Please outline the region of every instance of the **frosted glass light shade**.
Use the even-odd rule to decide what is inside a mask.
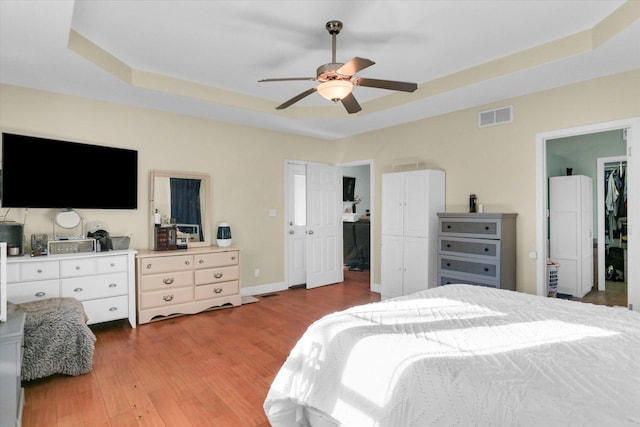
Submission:
[[[342,99],[351,93],[353,85],[350,80],[329,80],[331,81],[324,82],[318,85],[317,89],[321,96],[329,100],[334,101],[338,101]]]

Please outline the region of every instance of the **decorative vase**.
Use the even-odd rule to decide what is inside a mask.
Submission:
[[[217,230],[217,245],[221,247],[227,247],[231,245],[231,231],[230,227],[228,223],[220,223]]]

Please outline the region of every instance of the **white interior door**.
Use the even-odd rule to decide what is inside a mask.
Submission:
[[[287,283],[289,287],[304,285],[309,288],[343,281],[342,260],[343,256],[341,211],[342,207],[342,194],[341,175],[338,168],[324,164],[311,164],[303,162],[288,162],[286,166],[286,237]]]
[[[341,207],[342,205],[342,184],[341,173],[337,167],[324,164],[308,163],[306,168],[307,198],[306,279],[307,289],[343,281],[342,258],[343,260]]]
[[[287,261],[287,282],[289,287],[303,285],[306,283],[306,228],[307,224],[306,211],[306,165],[298,163],[287,163],[286,174],[287,179],[286,204],[287,225],[286,227],[287,253],[286,257]]]

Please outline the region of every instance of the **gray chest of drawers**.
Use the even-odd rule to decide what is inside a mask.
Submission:
[[[438,213],[438,285],[461,283],[513,290],[516,288],[516,214],[506,213]]]

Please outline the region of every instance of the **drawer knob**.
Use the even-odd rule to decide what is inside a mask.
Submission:
[[[82,292],[83,290],[83,288],[76,288],[75,287],[74,292]]]
[[[163,283],[167,285],[169,285],[173,283],[174,282],[174,278],[172,276],[171,278],[167,278],[163,279]]]
[[[117,287],[117,284],[116,283],[112,283],[108,285],[109,288],[113,288]]]
[[[41,291],[39,292],[38,292],[34,295],[37,297],[42,297],[46,295],[46,293]]]
[[[449,267],[452,265],[450,263],[446,263],[446,266]]]
[[[111,267],[115,267],[115,263],[112,262],[110,265]]]
[[[150,263],[148,264],[147,264],[146,268],[149,269],[153,268],[152,267],[152,264]]]
[[[485,226],[485,230],[489,231],[488,230],[490,229],[489,226]]]
[[[201,258],[198,262],[201,264],[205,263],[204,262],[203,258],[202,260]]]
[[[174,295],[170,294],[172,295],[167,295],[163,296],[163,300],[168,302],[173,300],[174,299]]]
[[[185,260],[185,265],[190,265],[190,261],[189,260]]]
[[[446,247],[449,248],[452,246],[450,244],[446,244]]]
[[[231,260],[235,261],[236,260],[236,256],[232,256],[231,259]]]
[[[222,288],[214,288],[214,292],[217,293],[217,294],[222,292]]]
[[[117,311],[118,308],[116,307],[110,307],[109,310],[111,312]]]
[[[38,273],[42,273],[43,272],[42,269],[38,269],[37,272]]]
[[[486,252],[490,251],[489,250],[489,248],[485,247],[484,250]]]
[[[81,268],[78,264],[75,268],[76,270],[80,270]]]
[[[484,270],[486,272],[490,271],[488,270],[490,269],[485,267]]]
[[[451,229],[451,225],[447,225],[447,229]]]
[[[223,273],[217,272],[219,273],[215,273],[214,276],[217,279],[221,278],[223,275]]]

